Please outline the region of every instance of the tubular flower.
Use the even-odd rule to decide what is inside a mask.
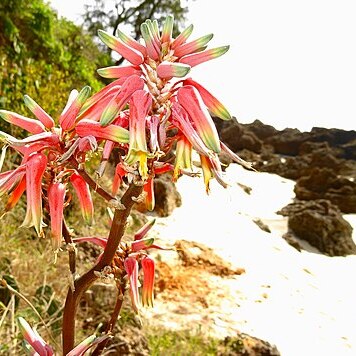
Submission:
[[[189,141],[185,136],[183,136],[177,141],[176,152],[176,159],[174,169],[173,180],[176,181],[178,177],[179,173],[181,169],[187,169],[191,170],[192,166],[192,145]]]
[[[154,179],[152,178],[148,178],[148,179],[144,185],[143,190],[146,193],[145,200],[146,209],[150,211],[153,211],[155,206],[154,186]]]
[[[99,142],[103,139],[99,134],[95,136],[98,123],[94,121],[80,123],[79,111],[90,92],[90,87],[84,87],[80,92],[73,90],[70,95],[66,105],[59,118],[57,127],[52,118],[30,97],[25,94],[24,101],[28,108],[38,119],[32,119],[4,110],[0,110],[0,116],[13,124],[25,129],[31,134],[27,137],[20,140],[6,133],[0,131],[0,142],[14,150],[22,157],[21,165],[15,169],[0,174],[0,195],[8,193],[8,199],[4,210],[9,212],[16,204],[26,190],[27,202],[26,215],[22,226],[34,226],[38,236],[44,236],[43,228],[45,225],[42,220],[43,208],[49,212],[54,251],[60,247],[62,237],[63,211],[66,205],[64,201],[65,197],[65,187],[70,180],[71,175],[75,172],[70,162],[74,160],[78,165],[84,162],[88,153],[97,150]],[[120,143],[129,142],[129,132],[114,122],[113,127],[105,127],[106,131],[102,135]],[[92,210],[89,206],[90,194],[88,189],[81,189],[82,195],[84,190],[86,195],[80,202],[86,201],[85,209],[85,217],[91,220]],[[87,134],[80,137],[74,129],[80,124],[78,131],[82,130]],[[42,206],[42,196],[47,198]],[[4,157],[3,153],[0,158],[0,164]]]
[[[232,119],[230,114],[223,104],[216,98],[206,89],[201,85],[190,78],[189,78],[185,80],[184,81],[184,85],[191,85],[197,89],[204,103],[208,109],[210,113],[224,120],[228,120]]]
[[[207,147],[216,153],[220,153],[220,143],[218,134],[215,126],[212,119],[209,114],[207,109],[204,105],[199,93],[193,86],[184,86],[178,90],[178,101],[181,106],[185,109],[189,116],[191,120],[194,124],[199,135]]]
[[[51,232],[54,250],[57,251],[61,248],[62,236],[63,214],[64,206],[66,189],[65,185],[59,182],[54,182],[49,186],[48,190],[48,194],[49,210],[51,218]]]
[[[81,209],[82,215],[84,220],[90,225],[93,223],[94,208],[92,199],[88,185],[79,173],[75,172],[70,175],[70,180],[78,198]]]
[[[20,317],[18,319],[20,329],[23,336],[26,341],[33,349],[36,353],[35,355],[46,356],[50,356],[54,355],[54,351],[53,350],[41,337],[37,332],[37,331],[32,329],[31,327],[24,318]]]
[[[37,331],[31,328],[31,327],[25,319],[20,316],[18,319],[20,330],[27,344],[26,345],[27,348],[31,348],[31,355],[38,356],[54,356],[54,352],[51,346],[44,341]],[[83,356],[89,349],[107,339],[111,336],[107,334],[100,337],[93,335],[90,336],[84,340],[71,350],[66,356]]]
[[[147,191],[153,198],[153,191],[148,189],[152,182],[145,182],[155,175],[155,163],[173,149],[178,147],[173,177],[175,181],[179,173],[185,169],[191,169],[191,155],[193,150],[207,157],[212,157],[221,151],[220,139],[210,114],[227,120],[232,117],[220,101],[201,85],[190,78],[184,79],[192,67],[220,56],[228,50],[228,46],[206,49],[214,34],[208,34],[188,42],[193,30],[193,25],[189,26],[175,38],[172,37],[174,19],[171,15],[166,18],[160,31],[157,21],[146,20],[140,27],[142,40],[138,41],[118,30],[116,37],[99,30],[99,36],[103,42],[132,64],[123,66],[113,66],[99,69],[98,73],[104,77],[116,79],[91,98],[84,104],[79,116],[82,123],[77,124],[77,133],[82,137],[90,133],[89,120],[97,121],[100,116],[100,125],[109,127],[121,114],[128,114],[129,118],[129,145],[109,134],[98,129],[94,134],[99,139],[112,141],[120,147],[122,159],[137,179],[142,181]],[[121,179],[116,176],[115,188]],[[88,127],[83,130],[82,125]],[[216,174],[212,177],[220,177]]]
[[[147,157],[148,155],[146,139],[146,118],[151,107],[152,100],[149,94],[143,90],[139,90],[133,95],[130,102],[130,116],[129,120],[130,142],[128,154],[125,160],[127,164],[131,165],[136,162],[139,162],[139,173],[143,179],[147,179]]]
[[[138,274],[139,266],[137,260],[133,257],[127,257],[124,262],[124,266],[128,276],[129,280],[130,295],[133,309],[137,314],[140,307],[139,289],[138,286]]]
[[[142,299],[142,305],[145,306],[153,307],[153,291],[155,275],[155,264],[153,259],[148,256],[145,256],[141,261],[142,268],[143,272],[143,276]]]
[[[27,207],[26,216],[24,221],[22,225],[29,227],[34,226],[38,235],[42,237],[43,235],[43,231],[42,229],[44,225],[42,218],[42,189],[41,184],[42,178],[45,172],[47,163],[47,157],[42,153],[36,153],[30,156],[26,164],[26,183],[27,203]]]

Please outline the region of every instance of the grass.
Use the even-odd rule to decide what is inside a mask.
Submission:
[[[148,344],[150,351],[150,355],[155,356],[165,355],[186,356],[190,355],[199,356],[207,356],[218,355],[219,340],[208,338],[199,332],[200,331],[193,333],[189,331],[173,331],[154,328],[145,332],[148,340]]]

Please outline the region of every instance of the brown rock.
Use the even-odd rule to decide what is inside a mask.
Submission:
[[[356,254],[356,246],[352,239],[352,227],[343,217],[339,209],[328,200],[319,199],[314,201],[298,201],[289,205],[283,209],[280,213],[284,215],[288,214],[288,226],[296,236],[308,242],[315,247],[321,252],[331,256],[343,256],[352,254]]]

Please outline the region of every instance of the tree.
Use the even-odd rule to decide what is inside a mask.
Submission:
[[[173,36],[177,35],[179,31],[179,27],[184,25],[188,11],[188,7],[181,5],[184,1],[187,5],[190,0],[135,0],[114,0],[114,9],[107,11],[105,9],[105,0],[95,0],[95,5],[85,5],[84,26],[87,31],[96,37],[98,29],[102,29],[115,35],[119,26],[131,26],[131,35],[137,40],[140,36],[140,25],[147,19],[154,19],[161,23],[169,13],[174,16],[175,20],[173,31]]]

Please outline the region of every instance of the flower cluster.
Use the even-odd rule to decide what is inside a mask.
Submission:
[[[111,279],[115,280],[119,292],[123,297],[125,290],[129,288],[133,310],[138,314],[141,306],[153,306],[154,293],[153,293],[155,274],[155,261],[146,253],[150,249],[168,249],[155,244],[155,239],[151,237],[146,238],[145,236],[155,223],[155,218],[141,227],[134,235],[134,241],[130,242],[121,242],[116,252],[111,265],[106,267],[104,271],[98,273],[100,278],[107,279]],[[107,242],[107,237],[81,237],[73,239],[74,243],[91,242],[105,249]],[[142,277],[143,283],[140,283],[141,276],[140,276],[142,270]],[[100,261],[101,255],[98,258]]]
[[[205,88],[190,78],[184,78],[194,66],[220,56],[228,50],[229,46],[205,49],[213,35],[207,35],[187,43],[193,29],[192,24],[176,38],[172,39],[173,17],[168,15],[160,33],[156,21],[147,20],[141,26],[143,41],[139,42],[119,30],[118,38],[99,30],[101,40],[131,64],[98,69],[98,73],[105,78],[117,78],[89,99],[90,87],[84,87],[80,92],[73,90],[56,126],[55,122],[31,97],[25,96],[25,103],[37,119],[33,119],[1,109],[0,115],[3,119],[28,131],[31,135],[21,141],[1,131],[0,139],[22,156],[22,162],[18,168],[0,174],[0,195],[9,194],[5,210],[10,210],[26,190],[27,210],[23,226],[34,226],[39,236],[43,236],[42,197],[46,197],[45,206],[51,215],[51,229],[55,251],[60,248],[62,240],[63,210],[71,199],[67,185],[71,184],[78,196],[83,215],[87,223],[91,223],[93,216],[93,206],[88,185],[77,170],[85,162],[87,153],[98,149],[99,144],[103,145],[102,162],[98,171],[99,177],[103,174],[109,157],[115,146],[120,148],[112,186],[113,196],[117,193],[124,178],[144,185],[145,200],[148,210],[154,210],[153,178],[162,172],[173,171],[174,181],[181,174],[193,174],[192,157],[193,148],[199,155],[207,192],[210,179],[214,177],[225,187],[218,155],[223,150],[237,162],[251,169],[249,164],[238,157],[221,143],[211,115],[217,116],[224,120],[229,120],[231,116],[225,107]],[[175,160],[173,164],[162,159],[175,148]]]
[[[20,317],[18,319],[20,329],[25,341],[25,347],[29,354],[35,356],[54,356],[55,354],[52,347],[47,343],[43,339],[36,330],[32,328],[24,318]],[[91,335],[80,343],[65,356],[83,356],[90,349],[101,342],[109,338],[109,335],[105,335],[100,337],[96,337],[96,335]]]
[[[54,250],[58,250],[62,242],[63,210],[71,198],[66,185],[70,183],[77,195],[85,221],[90,224],[93,218],[93,205],[88,185],[77,171],[68,161],[71,156],[76,157],[77,166],[85,161],[86,152],[97,149],[97,142],[94,136],[89,136],[82,138],[76,136],[74,128],[77,122],[77,116],[83,104],[90,94],[90,87],[84,87],[80,92],[73,90],[64,109],[59,118],[58,127],[52,118],[29,96],[24,97],[24,102],[37,119],[33,119],[5,110],[0,110],[0,118],[27,131],[32,135],[24,139],[19,140],[4,132],[0,132],[0,138],[4,143],[4,148],[11,147],[22,156],[21,164],[15,169],[0,174],[0,195],[8,194],[5,212],[13,208],[26,190],[27,210],[23,225],[27,227],[34,226],[38,235],[43,236],[43,229],[45,225],[43,221],[43,204],[51,215],[51,232],[53,239]]]
[[[148,210],[154,210],[154,176],[170,171],[175,182],[182,173],[193,176],[200,174],[193,169],[193,153],[199,158],[206,189],[209,193],[209,182],[213,177],[226,188],[218,155],[223,151],[233,160],[251,170],[251,165],[240,158],[220,141],[213,117],[230,120],[231,116],[223,104],[206,89],[187,75],[193,67],[227,53],[228,45],[207,50],[207,44],[213,38],[212,34],[188,41],[194,27],[190,25],[175,38],[172,37],[173,17],[168,15],[160,31],[157,21],[146,20],[141,26],[142,38],[138,41],[118,30],[116,37],[99,30],[99,37],[105,44],[124,58],[124,65],[99,69],[98,72],[103,78],[115,79],[90,98],[90,88],[86,86],[80,92],[73,90],[70,94],[67,104],[57,120],[53,120],[32,98],[24,96],[25,104],[37,119],[30,118],[5,110],[0,110],[0,118],[27,131],[31,135],[20,140],[4,132],[0,132],[0,140],[3,144],[3,150],[0,160],[1,167],[8,146],[21,156],[20,166],[0,174],[0,196],[7,194],[6,212],[13,208],[26,191],[27,209],[23,226],[34,226],[38,236],[44,236],[43,209],[48,211],[54,251],[61,249],[65,227],[64,210],[72,200],[71,191],[76,193],[86,223],[91,224],[93,220],[93,202],[91,197],[90,186],[98,190],[120,210],[120,202],[115,200],[123,182],[143,186],[143,198]],[[132,243],[120,243],[110,264],[100,271],[96,270],[100,277],[113,277],[121,294],[129,287],[133,309],[138,312],[141,305],[153,306],[154,262],[146,251],[151,248],[162,248],[154,244],[154,239],[144,237],[154,222],[150,222],[139,231]],[[90,160],[91,153],[101,150],[101,162],[97,170],[98,178],[103,177],[109,157],[115,152],[116,165],[110,194],[97,185],[84,170],[85,161]],[[25,338],[38,355],[52,355],[53,351],[27,323],[20,319]],[[107,253],[107,237],[80,237],[72,240],[76,243],[87,241],[99,244]],[[84,347],[72,354],[81,355],[82,351],[104,340],[93,337],[80,344]],[[141,270],[143,275],[142,289],[139,282]]]

